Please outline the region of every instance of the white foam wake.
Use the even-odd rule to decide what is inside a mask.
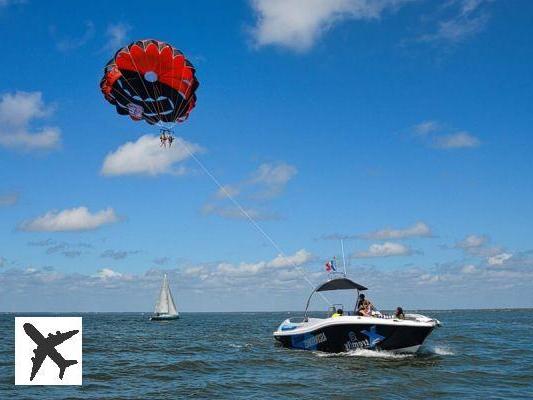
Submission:
[[[319,357],[362,357],[371,358],[394,359],[401,359],[410,358],[414,357],[415,354],[395,353],[388,351],[377,351],[366,349],[358,349],[356,350],[352,350],[348,352],[338,353],[333,353],[315,352],[313,353]]]
[[[430,348],[430,351],[435,354],[444,356],[451,355],[455,355],[455,353],[448,348],[447,347],[439,346],[434,346]]]

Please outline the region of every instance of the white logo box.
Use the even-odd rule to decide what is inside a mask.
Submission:
[[[15,385],[82,385],[82,317],[15,317]],[[28,329],[40,340],[42,335],[45,340],[52,338],[60,331],[61,335],[71,331],[79,331],[56,346],[49,346],[55,349],[64,360],[76,360],[77,364],[72,364],[64,368],[64,374],[62,379],[59,378],[61,368],[47,355],[32,381],[30,379],[33,366],[32,357],[36,357],[34,350],[38,348],[38,344],[27,334]],[[40,333],[36,335],[30,326],[24,324],[30,324]]]

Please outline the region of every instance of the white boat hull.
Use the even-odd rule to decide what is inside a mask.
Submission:
[[[165,314],[161,315],[155,315],[151,317],[150,318],[151,321],[159,321],[174,320],[179,319],[179,315],[174,315]]]

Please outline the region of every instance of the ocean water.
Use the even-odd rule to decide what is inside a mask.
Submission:
[[[502,399],[533,398],[533,310],[425,311],[426,315],[438,318],[444,325],[430,336],[417,355],[396,355],[362,350],[342,355],[334,355],[281,348],[271,334],[288,313],[184,313],[181,320],[164,323],[148,322],[149,314],[120,313],[106,314],[80,314],[83,318],[83,387],[14,386],[14,314],[0,314],[0,399],[168,399],[187,398],[210,399],[323,398],[348,399],[404,399],[426,398],[459,399]]]

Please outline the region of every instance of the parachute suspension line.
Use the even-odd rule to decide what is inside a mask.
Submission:
[[[225,195],[229,199],[257,230],[275,249],[281,256],[287,258],[284,252],[281,248],[272,238],[241,205],[227,190],[191,150],[184,140],[182,144],[188,153],[203,171],[218,187]],[[289,263],[296,269],[300,271],[305,281],[314,289],[316,286],[306,277],[306,270],[299,266],[289,259]],[[330,307],[332,304],[322,292],[317,292]]]
[[[132,56],[130,51],[128,51],[128,54],[134,66],[138,76],[147,94],[149,93],[146,86],[144,82],[144,77],[142,77],[136,64]],[[157,109],[155,109],[155,111],[158,117],[158,120],[162,119],[160,117],[161,115]],[[138,93],[136,94],[140,97],[141,97]],[[147,105],[145,101],[143,101],[146,105]],[[150,109],[148,106],[146,107]]]
[[[190,103],[194,97],[194,95],[192,96],[187,100],[187,95],[192,88],[193,82],[194,81],[191,81],[184,95],[183,99],[187,101],[181,102],[180,100],[180,105],[178,106],[174,112],[175,117],[178,118],[182,110],[183,105],[182,103],[186,104],[184,109],[187,109]],[[185,67],[181,69],[180,74],[179,82],[183,82],[183,76],[185,69]],[[184,66],[188,65],[187,64],[187,61],[184,54],[182,52],[181,56],[183,59]],[[174,61],[172,64],[173,71],[174,73]],[[173,84],[174,74],[172,74],[172,82]],[[180,91],[177,92],[181,95]]]
[[[148,110],[152,111],[155,113],[159,114],[156,110],[150,107],[144,99],[140,95],[135,88],[123,74],[122,77],[122,78],[128,85],[132,90],[141,100]]]

